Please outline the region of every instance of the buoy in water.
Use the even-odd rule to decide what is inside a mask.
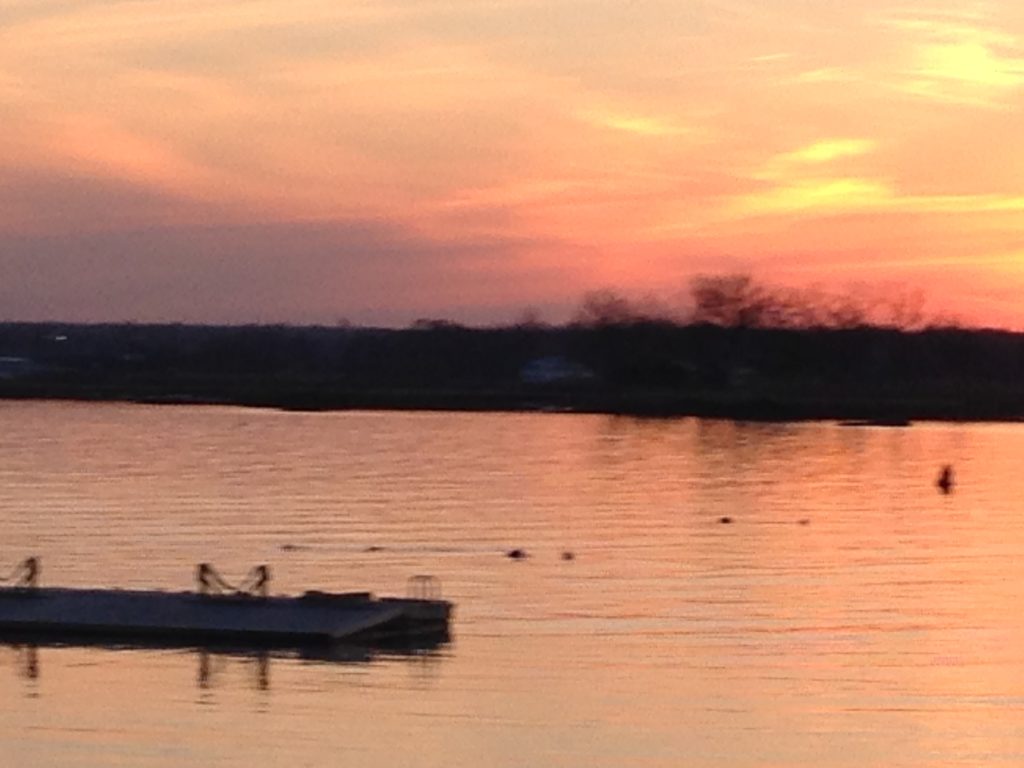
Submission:
[[[943,466],[938,478],[936,481],[936,485],[943,494],[948,494],[952,492],[954,485],[953,469],[951,465],[948,464]]]

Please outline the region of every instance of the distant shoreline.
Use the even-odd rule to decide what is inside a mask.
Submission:
[[[977,422],[1024,422],[1024,406],[983,397],[971,403],[937,399],[928,400],[841,398],[783,398],[768,396],[718,395],[710,393],[636,392],[544,392],[479,390],[352,390],[284,392],[184,392],[180,388],[167,391],[95,388],[0,382],[0,401],[54,401],[124,403],[183,406],[225,406],[271,409],[300,412],[385,411],[555,413],[598,414],[647,418],[701,418],[774,423],[813,421],[836,421],[849,426],[904,427],[916,421]]]
[[[823,420],[894,427],[914,421],[968,421],[1013,422],[1024,420],[1024,334],[953,328],[906,331],[890,328],[782,329],[626,322],[559,327],[525,326],[479,329],[437,324],[403,330],[274,326],[234,327],[0,323],[0,399],[18,399],[222,405],[314,412],[352,410],[522,412],[552,411],[650,417],[695,417],[767,422]]]

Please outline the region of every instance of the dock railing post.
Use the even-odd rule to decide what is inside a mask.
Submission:
[[[407,597],[412,599],[429,600],[438,600],[441,596],[441,589],[440,582],[435,576],[425,574],[411,576],[407,583]]]
[[[38,587],[39,576],[41,569],[39,558],[35,556],[30,556],[17,565],[9,576],[0,577],[0,581],[5,581],[10,582],[13,587],[21,589]]]

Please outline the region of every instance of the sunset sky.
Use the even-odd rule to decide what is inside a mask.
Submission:
[[[929,311],[970,321],[1024,329],[1024,7],[1024,3],[961,0],[285,0],[1,0],[0,5],[0,320],[354,323],[402,326],[419,317],[442,317],[473,324],[511,321],[531,308],[550,321],[566,320],[588,290],[611,287],[631,296],[678,297],[696,273],[747,272],[772,283],[846,290],[922,290]]]

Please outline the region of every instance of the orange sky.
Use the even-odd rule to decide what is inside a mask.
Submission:
[[[677,296],[694,273],[746,271],[782,285],[901,286],[924,290],[927,311],[981,323],[1024,327],[1024,193],[1020,181],[1024,150],[1024,6],[1008,2],[860,0],[634,0],[6,0],[0,14],[0,319],[256,322],[352,322],[403,325],[422,315],[476,323],[512,320],[528,307],[550,320],[565,320],[586,291],[611,286],[631,295]]]

